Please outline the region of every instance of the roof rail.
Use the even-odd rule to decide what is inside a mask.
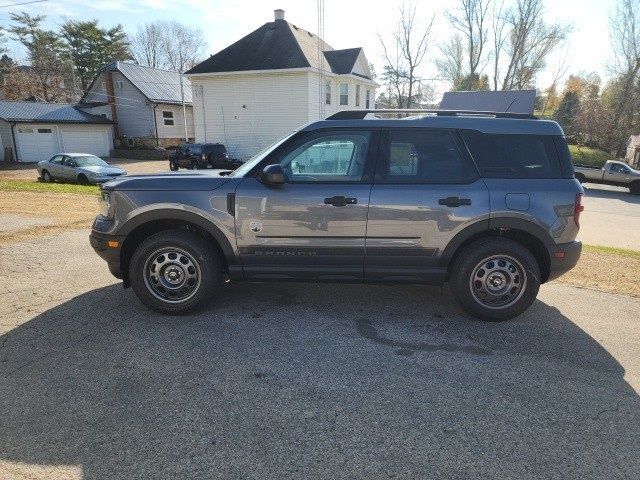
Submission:
[[[521,119],[537,119],[539,118],[532,114],[502,112],[484,111],[450,110],[419,109],[367,109],[363,110],[346,110],[338,112],[326,118],[326,120],[353,120],[364,119],[368,114],[403,115],[407,114],[422,115],[449,116],[458,116],[463,117],[476,116],[498,118]]]

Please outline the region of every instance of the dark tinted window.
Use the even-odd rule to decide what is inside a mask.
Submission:
[[[457,143],[453,132],[445,130],[414,128],[408,129],[394,129],[389,131],[388,149],[385,156],[386,160],[379,170],[382,181],[388,183],[467,183],[473,180],[477,175],[475,169],[467,157],[461,151]]]
[[[496,178],[563,178],[562,172],[552,136],[492,134],[487,134],[474,131],[462,131],[461,133],[483,177]]]
[[[209,145],[205,147],[205,148],[208,153],[222,154],[226,153],[226,148],[222,145]]]

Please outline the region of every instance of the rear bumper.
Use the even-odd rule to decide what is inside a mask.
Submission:
[[[123,242],[125,237],[105,234],[93,229],[89,236],[90,243],[96,253],[107,262],[108,267],[111,273],[117,278],[122,279],[124,274],[121,270],[121,251]]]
[[[579,241],[568,242],[568,243],[552,245],[548,247],[550,259],[550,274],[548,280],[552,280],[559,277],[573,268],[577,263],[581,255],[582,247],[582,243]]]

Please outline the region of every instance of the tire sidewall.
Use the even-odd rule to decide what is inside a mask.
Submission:
[[[45,170],[42,175],[43,182],[47,183],[51,183],[53,179],[52,178],[51,174],[47,171]]]
[[[133,254],[130,264],[129,277],[133,290],[144,305],[151,309],[160,313],[174,315],[185,315],[201,308],[209,301],[222,282],[221,264],[217,252],[212,248],[198,235],[184,231],[164,231],[153,235],[140,244]],[[194,295],[186,301],[179,303],[171,303],[160,300],[149,291],[144,278],[144,269],[148,258],[154,252],[165,247],[175,247],[187,251],[197,263],[201,274],[200,286]]]
[[[172,161],[168,162],[170,163],[169,167],[171,171],[177,171],[179,168],[178,164],[176,162]]]
[[[449,283],[451,291],[462,308],[473,316],[486,321],[502,321],[516,317],[528,309],[536,298],[540,287],[540,268],[533,254],[521,244],[511,239],[500,237],[494,237],[477,241],[464,248],[457,257],[452,266]],[[476,267],[484,258],[494,256],[505,255],[515,258],[522,266],[527,280],[523,292],[519,299],[509,306],[497,309],[488,307],[477,301],[471,292],[470,280]]]

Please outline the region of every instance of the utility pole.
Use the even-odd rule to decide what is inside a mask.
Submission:
[[[181,99],[183,112],[184,134],[185,142],[188,142],[187,119],[185,101],[184,96],[183,75],[184,74],[180,73],[180,81]]]

